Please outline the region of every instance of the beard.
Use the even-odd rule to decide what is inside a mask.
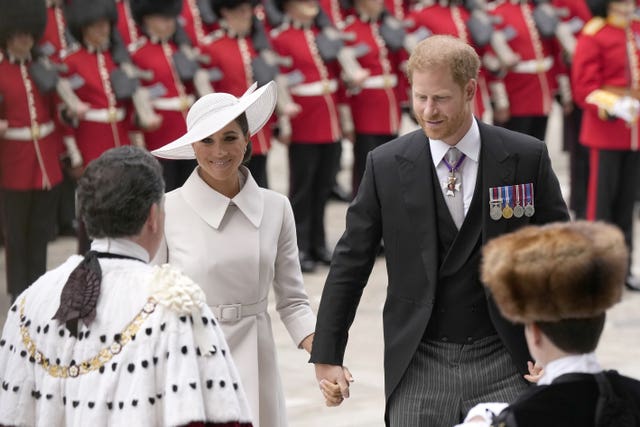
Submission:
[[[428,117],[426,119],[416,114],[416,119],[426,135],[430,139],[441,140],[445,140],[456,134],[465,124],[468,116],[468,113],[464,107],[453,116],[440,115]],[[441,122],[436,126],[432,126],[429,122]]]

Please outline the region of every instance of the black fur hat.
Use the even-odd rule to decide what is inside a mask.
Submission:
[[[102,19],[106,19],[110,22],[113,29],[117,23],[118,15],[116,5],[114,0],[65,0],[64,5],[64,14],[69,30],[74,38],[79,42],[83,41],[82,32],[83,28],[96,22]]]
[[[27,33],[32,35],[36,45],[45,31],[47,19],[47,12],[45,0],[0,0],[0,30],[0,47],[6,47],[7,40],[13,35],[19,33]]]
[[[587,0],[586,2],[593,16],[595,17],[597,16],[605,18],[607,17],[607,13],[608,5],[614,0]]]
[[[134,20],[141,26],[145,16],[152,15],[160,15],[172,17],[177,17],[181,14],[183,4],[182,0],[130,0],[130,7]]]
[[[219,17],[221,17],[220,11],[224,8],[227,9],[233,9],[237,7],[242,4],[250,4],[252,7],[257,5],[257,0],[210,0],[211,7],[215,14]]]

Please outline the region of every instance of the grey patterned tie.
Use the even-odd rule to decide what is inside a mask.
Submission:
[[[460,171],[464,157],[460,151],[456,147],[451,147],[445,155],[445,164],[449,170],[446,181],[442,183],[446,202],[452,217],[457,228],[460,229],[465,217],[464,212],[462,181],[462,176]]]

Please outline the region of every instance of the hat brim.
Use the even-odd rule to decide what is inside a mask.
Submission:
[[[275,82],[271,81],[258,89],[239,98],[237,103],[224,109],[224,111],[213,111],[200,120],[181,137],[169,143],[162,147],[152,151],[152,154],[158,157],[168,159],[195,159],[195,154],[192,144],[218,132],[243,113],[246,113],[250,135],[252,136],[264,126],[272,115],[276,105],[277,93]]]

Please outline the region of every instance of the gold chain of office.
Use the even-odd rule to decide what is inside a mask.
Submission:
[[[97,355],[78,364],[66,365],[52,364],[49,358],[39,351],[29,333],[24,312],[25,302],[25,297],[19,302],[20,328],[23,343],[29,355],[50,375],[57,378],[74,378],[79,376],[99,369],[107,363],[116,355],[120,353],[126,344],[130,342],[137,333],[148,316],[153,313],[158,303],[154,298],[150,297],[140,311],[121,333],[119,339],[114,341],[108,346],[102,349]]]

